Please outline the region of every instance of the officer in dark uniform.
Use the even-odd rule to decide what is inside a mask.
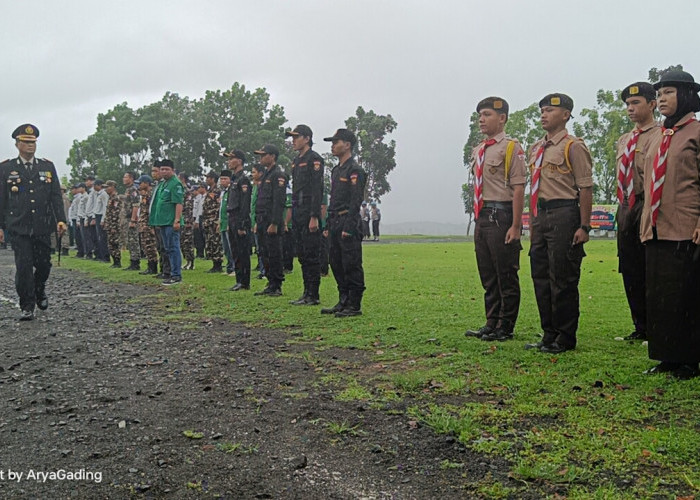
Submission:
[[[4,232],[7,231],[11,236],[16,265],[15,284],[20,301],[21,315],[20,320],[33,320],[35,305],[42,310],[48,309],[48,300],[45,290],[45,284],[49,276],[51,267],[50,256],[50,234],[56,230],[61,236],[67,228],[59,181],[54,164],[48,160],[35,158],[36,142],[40,131],[32,124],[25,124],[18,127],[12,135],[19,153],[18,158],[0,163],[0,242],[4,241]]]
[[[250,260],[251,248],[251,225],[250,210],[252,187],[250,180],[244,170],[245,156],[242,150],[234,150],[222,155],[228,159],[228,166],[234,172],[230,187],[227,206],[228,220],[228,232],[229,242],[235,265],[236,284],[229,290],[234,291],[250,289],[250,282],[251,264]]]
[[[363,200],[366,178],[366,174],[353,158],[353,149],[356,143],[356,136],[348,129],[338,129],[332,137],[323,140],[332,142],[332,154],[338,158],[339,164],[331,171],[331,190],[329,207],[330,265],[337,283],[339,294],[339,301],[334,307],[321,309],[321,314],[333,314],[337,317],[345,317],[361,315],[361,302],[365,287],[362,263],[362,222],[360,214],[360,207]]]
[[[284,279],[283,266],[282,239],[285,221],[284,216],[286,193],[288,178],[281,168],[276,164],[280,152],[276,146],[268,144],[255,151],[255,155],[260,155],[260,162],[265,168],[258,190],[256,205],[256,219],[258,239],[263,250],[263,257],[268,283],[267,287],[263,290],[254,293],[255,295],[276,296],[282,296],[281,286]]]
[[[298,257],[301,265],[304,285],[304,291],[300,298],[289,303],[296,305],[316,305],[320,303],[319,288],[321,275],[320,262],[321,228],[321,211],[323,196],[324,162],[322,157],[316,152],[311,149],[313,145],[312,131],[307,125],[299,125],[292,131],[287,131],[285,135],[292,138],[293,149],[299,153],[292,163],[292,217],[293,229],[298,249]]]

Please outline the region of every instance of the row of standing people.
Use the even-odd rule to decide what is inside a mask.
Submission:
[[[368,239],[372,238],[372,241],[378,241],[380,236],[380,230],[381,212],[376,202],[372,202],[368,205],[366,201],[363,201],[361,205],[361,215],[363,227],[363,239]]]
[[[478,330],[467,330],[466,335],[488,341],[512,340],[520,303],[519,266],[521,222],[528,168],[530,172],[531,243],[529,253],[532,277],[543,335],[542,340],[524,347],[555,355],[576,348],[579,313],[579,282],[585,242],[589,239],[593,181],[591,156],[582,140],[568,134],[566,127],[573,110],[573,100],[563,93],[548,94],[539,103],[544,137],[533,145],[527,154],[516,140],[506,137],[503,131],[508,118],[508,103],[500,97],[488,97],[477,104],[480,130],[487,137],[474,150],[471,161],[474,187],[475,247],[478,269],[484,293],[486,324]],[[619,266],[635,330],[626,340],[648,340],[649,357],[660,362],[647,373],[670,373],[682,380],[700,375],[700,308],[700,177],[700,127],[694,113],[700,111],[699,84],[685,71],[670,71],[657,83],[637,82],[627,86],[621,94],[634,128],[617,142],[618,246]],[[664,122],[657,123],[654,115],[657,105]]]

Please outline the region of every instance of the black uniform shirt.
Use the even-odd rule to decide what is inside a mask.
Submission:
[[[48,235],[55,231],[57,222],[66,222],[60,184],[54,164],[46,159],[33,158],[30,172],[20,157],[0,163],[0,229],[6,229],[14,233],[22,235]]]
[[[360,210],[361,204],[364,198],[364,190],[366,182],[366,174],[352,157],[344,163],[333,168],[331,175],[331,190],[329,210],[330,216],[343,215],[347,214],[344,225],[343,231],[351,234],[355,232],[361,223],[360,216]]]
[[[310,148],[305,154],[297,156],[293,161],[292,168],[292,205],[296,210],[308,213],[310,217],[316,217],[320,218],[323,193],[324,162],[322,157]]]
[[[278,229],[283,228],[285,223],[284,217],[286,198],[287,176],[277,164],[273,168],[266,170],[259,185],[256,206],[256,223],[265,222],[277,225]]]
[[[251,227],[250,210],[252,187],[249,179],[243,170],[241,170],[234,175],[229,191],[227,210],[229,218],[229,226],[237,230],[250,231]]]

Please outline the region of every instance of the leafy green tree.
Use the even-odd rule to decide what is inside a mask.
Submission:
[[[467,140],[463,148],[463,162],[467,170],[467,177],[468,181],[462,185],[461,197],[463,202],[465,214],[468,216],[467,229],[467,236],[470,232],[474,217],[474,200],[473,173],[470,166],[471,159],[474,148],[480,143],[484,136],[481,132],[478,124],[479,118],[479,114],[474,112],[470,115],[469,132]]]
[[[371,200],[379,202],[382,196],[392,190],[388,181],[388,174],[396,167],[395,154],[396,142],[392,140],[385,142],[386,136],[394,131],[398,125],[391,115],[378,115],[372,110],[366,111],[359,105],[354,116],[349,117],[345,122],[347,128],[355,133],[358,140],[355,151],[356,159],[367,175],[366,194],[365,198]]]
[[[649,82],[653,84],[658,82],[663,75],[669,71],[678,70],[682,71],[683,69],[682,63],[681,64],[673,65],[668,67],[664,69],[658,69],[654,67],[649,70],[648,74],[648,78]]]
[[[581,120],[574,124],[574,133],[585,141],[590,151],[593,163],[594,188],[593,186],[594,201],[601,203],[614,203],[616,198],[617,183],[616,178],[616,144],[620,136],[631,129],[633,125],[627,116],[624,104],[620,98],[620,91],[600,90],[596,93],[596,107],[588,109],[583,109],[580,114]]]
[[[505,131],[507,135],[519,141],[524,151],[529,151],[527,150],[545,134],[541,127],[540,120],[541,112],[538,104],[534,103],[526,108],[510,113],[508,121],[506,124]]]

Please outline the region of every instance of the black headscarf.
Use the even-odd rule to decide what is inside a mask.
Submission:
[[[673,82],[663,86],[673,87],[677,89],[677,106],[676,111],[673,115],[666,117],[663,124],[665,128],[672,128],[686,115],[691,112],[696,112],[700,111],[700,98],[695,90],[691,86]]]

